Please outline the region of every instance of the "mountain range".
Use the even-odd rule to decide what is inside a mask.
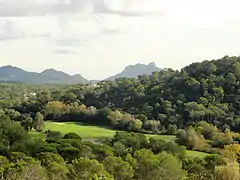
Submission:
[[[8,65],[10,66],[6,66],[0,67],[0,81],[19,82],[31,83],[44,84],[73,84],[78,83],[87,84],[88,80],[82,77],[81,75],[77,74],[72,76],[65,73],[61,71],[59,71],[52,69],[47,69],[40,73],[26,71],[17,67],[15,67]]]
[[[96,80],[88,80],[79,74],[74,75],[70,75],[61,71],[59,71],[52,69],[47,69],[40,73],[33,72],[29,72],[19,68],[8,65],[9,66],[6,66],[0,67],[0,81],[11,82],[23,82],[27,83],[46,84],[74,84],[79,83],[83,84],[94,83],[99,82]],[[156,67],[155,63],[151,63],[147,65],[138,63],[140,64],[127,66],[121,73],[117,74],[106,79],[104,80],[114,80],[121,77],[134,78],[138,77],[140,75],[144,75],[144,74],[148,75],[155,71],[159,71],[163,70],[157,67]]]
[[[106,79],[107,80],[115,80],[115,79],[124,77],[129,78],[136,78],[140,75],[150,75],[154,72],[156,71],[160,71],[163,69],[158,68],[154,62],[152,62],[147,65],[138,63],[139,64],[134,65],[130,65],[125,68],[121,73],[117,74]]]

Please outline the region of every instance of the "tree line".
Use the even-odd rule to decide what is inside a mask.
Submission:
[[[230,57],[226,56],[221,59],[192,64],[179,71],[169,69],[154,73],[150,76],[144,75],[134,79],[126,78],[122,78],[112,81],[100,82],[96,86],[86,85],[57,86],[49,85],[39,89],[39,86],[27,86],[33,92],[37,92],[37,96],[23,97],[23,85],[8,85],[0,84],[3,89],[3,93],[0,102],[1,109],[13,109],[23,114],[30,114],[32,119],[37,112],[41,112],[47,119],[73,121],[81,121],[82,116],[78,117],[76,114],[76,109],[82,106],[87,106],[86,114],[106,111],[107,115],[111,117],[111,121],[107,121],[105,117],[94,121],[95,124],[104,125],[121,128],[126,130],[131,129],[133,124],[137,126],[136,130],[140,129],[154,133],[158,133],[167,134],[178,129],[183,129],[189,126],[192,126],[201,121],[205,121],[216,126],[223,131],[228,128],[234,131],[239,131],[240,123],[240,92],[239,88],[240,80],[240,57]],[[51,116],[47,113],[55,104],[56,114]],[[20,94],[16,89],[22,89]]]
[[[154,179],[158,180],[161,176],[161,180],[181,180],[185,179],[194,180],[226,180],[239,179],[240,175],[239,166],[238,162],[240,157],[240,144],[234,144],[225,146],[221,155],[216,154],[207,156],[203,159],[197,158],[194,159],[186,157],[186,147],[177,144],[173,142],[166,142],[162,140],[154,138],[147,139],[145,135],[136,133],[118,132],[111,138],[101,144],[97,144],[82,141],[81,137],[75,133],[70,133],[63,135],[61,133],[53,131],[46,131],[43,138],[39,138],[32,136],[17,122],[12,120],[6,115],[2,115],[0,123],[0,178],[6,180],[65,180],[95,180],[99,179],[110,180],[145,180]]]
[[[221,59],[192,64],[179,71],[169,69],[154,73],[150,76],[142,75],[135,79],[127,78],[121,78],[114,81],[107,81],[101,82],[94,86],[90,85],[46,85],[42,86],[17,83],[0,83],[0,179],[32,179],[82,179],[91,180],[102,179],[137,180],[160,179],[173,180],[183,179],[202,180],[206,179],[226,180],[239,179],[240,146],[239,148],[240,106],[240,57],[230,57],[226,56]],[[72,121],[102,126],[125,131],[116,133],[114,137],[101,144],[97,144],[82,141],[78,134],[72,133],[64,135],[58,132],[46,131],[43,122],[47,120],[62,122]],[[176,135],[176,142],[165,142],[155,138],[148,139],[142,134],[137,133],[164,134]],[[186,155],[186,149],[208,152],[212,154],[203,159],[189,159]],[[44,138],[34,138],[31,134],[32,130],[41,133]]]

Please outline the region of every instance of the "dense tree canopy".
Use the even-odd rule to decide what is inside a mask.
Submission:
[[[194,63],[178,71],[167,69],[153,73],[149,76],[143,75],[135,79],[127,78],[121,78],[114,81],[104,81],[94,85],[42,85],[44,86],[16,83],[0,83],[0,179],[13,180],[39,180],[66,180],[70,179],[77,180],[95,180],[99,179],[108,180],[146,180],[150,179],[177,180],[187,179],[192,180],[239,180],[240,149],[239,145],[240,137],[240,57],[230,57],[226,56],[221,59]],[[119,131],[112,138],[100,143],[85,142],[77,133],[62,134],[59,132],[46,130],[44,124],[46,120],[61,122],[69,121],[79,123],[102,126]],[[155,138],[148,139],[145,135],[140,133],[176,135],[176,142],[168,142]],[[187,149],[207,152],[212,154],[204,158],[193,159],[186,156]],[[41,134],[42,138],[31,137],[31,131]]]

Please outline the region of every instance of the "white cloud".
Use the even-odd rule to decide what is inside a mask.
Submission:
[[[199,1],[181,0],[102,0],[0,0],[0,65],[9,64],[16,65],[31,70],[38,71],[48,68],[54,68],[72,73],[79,73],[87,77],[96,79],[103,78],[118,72],[124,68],[124,66],[140,62],[147,63],[154,61],[161,67],[166,67],[179,68],[191,62],[196,61],[220,57],[227,54],[232,55],[236,55],[240,53],[238,42],[240,41],[239,30],[240,32],[240,13],[238,9],[240,2],[236,0],[213,0],[209,1],[205,0]]]
[[[91,13],[100,14],[118,14],[124,16],[143,16],[154,13],[155,14],[160,12],[157,11],[152,12],[152,8],[149,12],[144,6],[138,6],[141,5],[145,5],[147,1],[145,0],[128,0],[130,1],[122,0],[52,0],[48,1],[44,0],[43,1],[35,0],[4,0],[1,2],[0,0],[0,16],[23,16],[40,15],[44,15],[47,13],[61,14],[72,13],[89,10]],[[14,11],[13,9],[14,6]]]

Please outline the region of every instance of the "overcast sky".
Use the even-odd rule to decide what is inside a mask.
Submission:
[[[178,69],[192,62],[220,58],[225,55],[240,55],[240,0],[234,0],[132,0],[0,0],[0,65],[12,65],[20,67],[27,70],[39,72],[47,68],[53,68],[72,74],[78,73],[89,79],[102,79],[119,72],[127,65],[131,64],[156,62],[157,67]]]

